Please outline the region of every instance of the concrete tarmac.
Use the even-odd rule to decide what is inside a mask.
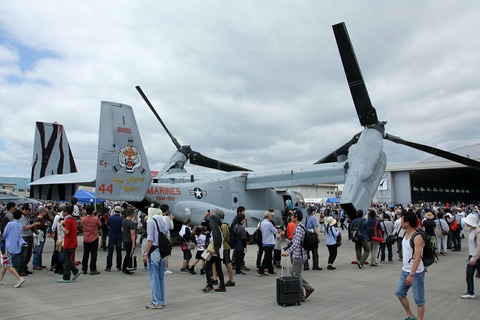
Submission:
[[[182,261],[182,253],[179,246],[174,247],[170,261],[170,269],[175,273],[165,276],[166,294],[166,307],[161,310],[146,310],[145,306],[150,303],[151,291],[148,281],[148,272],[143,270],[140,249],[136,249],[140,268],[134,275],[126,275],[121,272],[105,272],[106,252],[100,249],[97,264],[100,275],[81,275],[76,281],[69,284],[55,283],[61,277],[47,269],[30,274],[21,288],[14,288],[15,280],[8,272],[0,289],[0,319],[147,319],[151,318],[174,319],[296,319],[405,319],[405,313],[394,293],[401,265],[395,253],[393,264],[381,264],[377,267],[366,266],[361,270],[350,262],[355,259],[354,243],[345,239],[334,264],[337,270],[326,270],[328,254],[323,237],[319,249],[321,271],[303,271],[303,275],[316,290],[301,306],[282,307],[276,304],[276,276],[258,278],[255,271],[256,245],[249,245],[245,263],[252,269],[243,277],[235,277],[236,287],[228,287],[226,293],[203,293],[201,289],[205,286],[205,277],[199,274],[199,264],[196,268],[197,275],[179,273]],[[450,252],[437,263],[430,267],[426,276],[426,319],[480,319],[480,289],[476,300],[463,300],[458,297],[466,291],[465,275],[466,259],[468,254],[467,243],[464,239],[462,252]],[[49,238],[43,255],[44,265],[49,265],[54,242]],[[79,236],[79,247],[76,254],[77,260],[81,260],[83,252],[82,244],[83,238]],[[416,310],[411,291],[408,295],[414,314]],[[480,288],[480,281],[477,277],[474,284]]]

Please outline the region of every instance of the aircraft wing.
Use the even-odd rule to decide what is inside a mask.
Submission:
[[[249,172],[244,174],[247,175],[246,184],[246,190],[280,187],[285,187],[303,185],[327,183],[336,183],[340,184],[345,182],[345,173],[344,162],[340,163],[330,163],[313,165],[301,168],[282,169],[265,172]]]
[[[86,186],[95,186],[95,182],[96,176],[95,172],[84,172],[80,173],[76,172],[77,173],[61,174],[57,175],[45,176],[30,183],[30,186],[52,185],[69,184],[74,184]]]

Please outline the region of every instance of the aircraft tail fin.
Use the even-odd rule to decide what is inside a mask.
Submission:
[[[73,156],[63,125],[56,123],[36,122],[31,177],[32,182],[46,176],[78,172]],[[30,187],[30,198],[41,199],[64,200],[71,198],[75,192],[76,184],[65,184],[63,185],[36,185]]]
[[[108,200],[131,201],[143,201],[152,180],[150,170],[132,108],[132,107],[123,104],[101,101],[101,109],[96,179],[96,196]]]

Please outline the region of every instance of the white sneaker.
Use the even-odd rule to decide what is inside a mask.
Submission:
[[[166,269],[164,273],[165,274],[173,274],[173,272],[168,269]]]
[[[22,277],[21,279],[19,279],[14,287],[17,288],[21,287],[21,286],[25,281],[24,277],[23,279]]]
[[[463,299],[474,299],[476,298],[475,295],[466,294],[464,295],[459,296]]]

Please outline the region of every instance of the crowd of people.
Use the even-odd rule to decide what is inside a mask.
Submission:
[[[365,213],[358,209],[356,219],[351,219],[339,206],[309,204],[305,207],[285,208],[283,215],[287,220],[284,226],[275,225],[275,210],[265,210],[264,218],[258,225],[256,276],[261,277],[276,275],[276,270],[286,263],[291,263],[291,275],[300,279],[300,301],[305,301],[315,290],[302,275],[302,271],[313,270],[322,270],[318,252],[321,236],[325,236],[325,244],[328,250],[326,270],[337,270],[334,265],[342,243],[340,230],[346,230],[348,236],[355,244],[355,263],[361,270],[366,266],[377,267],[384,263],[392,263],[396,257],[403,265],[396,293],[409,318],[415,319],[406,299],[407,291],[412,288],[418,312],[418,318],[422,319],[425,311],[424,302],[424,270],[421,253],[424,245],[420,237],[415,237],[415,249],[418,242],[419,250],[415,250],[408,242],[417,228],[422,228],[438,256],[446,256],[449,251],[462,251],[462,242],[468,240],[467,291],[461,298],[474,299],[473,277],[479,277],[480,263],[479,210],[475,205],[426,203],[404,207],[397,205],[375,204]],[[28,275],[33,273],[28,267],[31,261],[33,270],[42,270],[47,268],[42,259],[43,249],[48,239],[52,239],[55,248],[50,260],[50,270],[63,276],[58,283],[69,283],[76,280],[81,274],[97,275],[101,273],[97,266],[97,254],[99,247],[107,252],[105,272],[111,272],[113,267],[125,274],[132,274],[136,269],[133,258],[136,247],[140,245],[145,269],[149,274],[149,280],[152,291],[152,300],[146,309],[162,309],[165,304],[165,289],[164,276],[173,273],[169,266],[169,255],[162,256],[163,235],[171,243],[174,217],[167,205],[152,204],[144,213],[127,204],[116,204],[96,210],[92,205],[79,205],[73,197],[70,203],[58,204],[49,202],[35,208],[28,204],[17,207],[14,203],[0,204],[1,219],[0,223],[2,260],[3,267],[0,276],[0,286],[8,270],[16,279],[15,287],[21,287]],[[200,273],[206,277],[206,284],[202,292],[226,292],[227,288],[235,286],[235,278],[245,276],[250,269],[245,265],[244,257],[248,249],[248,239],[245,227],[247,213],[246,208],[239,206],[234,220],[229,225],[225,220],[224,211],[216,209],[207,211],[200,226],[192,226],[188,215],[184,220],[179,233],[183,258],[180,273],[196,275],[195,267],[200,264]],[[83,255],[81,261],[76,260],[75,255],[80,231],[83,235]],[[304,244],[307,234],[313,235],[316,241],[307,249]],[[465,229],[473,229],[465,240]]]

